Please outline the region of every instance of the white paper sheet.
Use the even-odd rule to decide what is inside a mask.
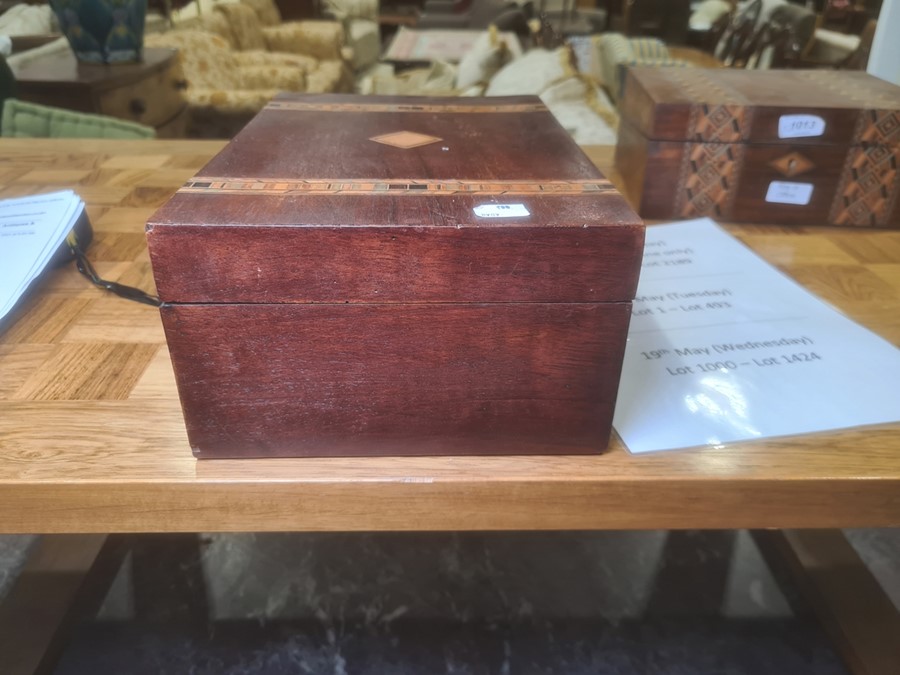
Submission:
[[[638,453],[900,421],[900,349],[844,316],[775,269],[707,218],[648,228],[642,273],[634,306],[614,421],[615,428],[631,452]]]
[[[83,210],[84,204],[71,190],[0,201],[0,320],[9,312],[34,279],[44,270],[50,259],[62,244]]]

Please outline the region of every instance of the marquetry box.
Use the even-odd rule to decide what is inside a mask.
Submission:
[[[817,70],[751,71],[728,69],[666,68],[632,68],[626,75],[616,159],[626,190],[644,218],[671,219],[707,216],[723,220],[801,225],[827,224],[851,226],[900,227],[900,88],[862,72]]]
[[[274,100],[215,158],[150,219],[147,235],[163,320],[191,445],[197,457],[591,453],[606,447],[643,247],[643,224],[536,97],[447,99],[284,95]]]

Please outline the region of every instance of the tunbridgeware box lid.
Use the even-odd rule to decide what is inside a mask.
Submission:
[[[622,118],[650,140],[744,143],[823,144],[900,146],[900,87],[863,72],[824,70],[759,70],[633,67],[628,69],[620,110]]]
[[[536,97],[461,98],[375,97],[336,95],[281,95],[268,105],[247,127],[148,221],[148,240],[159,296],[166,303],[601,302],[632,300],[635,292],[643,247],[643,222]]]

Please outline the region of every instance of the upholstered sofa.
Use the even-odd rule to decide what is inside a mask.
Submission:
[[[272,0],[243,0],[235,3],[216,4],[213,11],[198,17],[188,27],[218,35],[227,41],[231,48],[241,52],[278,54],[282,56],[290,54],[301,57],[304,69],[307,73],[308,91],[315,93],[334,91],[349,91],[352,87],[352,75],[349,65],[352,60],[352,50],[346,47],[343,25],[337,21],[310,20],[281,23],[277,7]]]
[[[145,36],[145,46],[177,48],[188,86],[185,93],[189,108],[188,134],[193,137],[226,138],[233,136],[280,91],[319,93],[352,90],[352,80],[346,59],[348,54],[343,45],[343,28],[338,21],[309,21],[281,23],[277,8],[271,0],[242,0],[238,2],[215,4],[211,10],[177,22],[172,30]]]
[[[188,87],[185,92],[189,112],[188,135],[193,137],[228,138],[236,133],[280,91],[306,91],[306,73],[302,64],[281,61],[277,55],[235,52],[223,38],[207,32],[195,30],[175,30],[164,33],[145,36],[145,44],[150,47],[165,47],[177,49]]]

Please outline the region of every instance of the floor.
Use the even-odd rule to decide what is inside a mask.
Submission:
[[[436,673],[502,675],[550,673],[585,674],[842,674],[846,672],[789,583],[786,598],[747,532],[558,533],[153,535],[139,537],[97,616],[80,624],[55,673],[62,675],[114,672],[143,673],[324,673],[337,675]],[[900,530],[858,530],[847,533],[896,604],[900,605]],[[0,537],[0,595],[9,587],[33,537]]]

